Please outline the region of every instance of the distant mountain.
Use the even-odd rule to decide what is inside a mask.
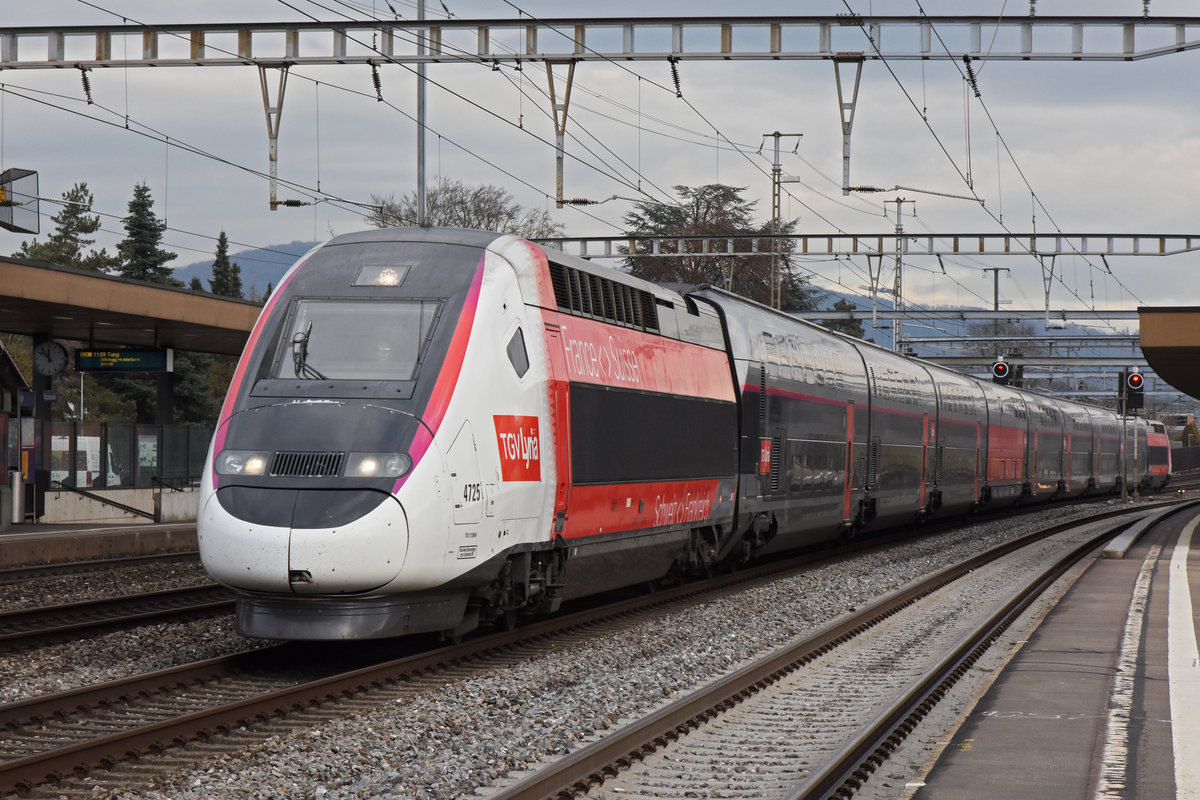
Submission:
[[[891,349],[893,342],[892,320],[880,320],[878,329],[873,329],[870,317],[870,302],[860,296],[845,294],[826,289],[817,303],[821,309],[830,309],[839,300],[848,300],[856,304],[856,309],[866,316],[859,320],[864,329],[864,338],[871,340],[885,348]],[[910,320],[905,325],[905,336],[954,339],[980,334],[972,332],[972,322],[961,319],[939,319],[932,322]],[[1071,323],[1048,328],[1045,319],[1025,319],[1018,322],[1028,328],[1034,337],[1086,339],[1102,331],[1104,326]],[[953,353],[961,355],[969,353],[965,350],[951,351],[945,347],[932,344],[919,344],[912,347],[918,357],[933,357]],[[1111,355],[1111,350],[1103,347],[1091,347],[1077,342],[1072,345],[1071,352],[1079,357]],[[879,296],[877,303],[878,311],[890,311],[893,307],[892,299]],[[980,307],[965,307],[935,306],[933,311],[987,310]]]
[[[253,294],[261,297],[268,285],[277,286],[284,273],[299,257],[315,246],[316,242],[295,241],[290,243],[263,248],[243,250],[230,254],[230,260],[239,265],[244,294],[249,298]],[[207,292],[212,274],[213,258],[176,268],[174,275],[186,285],[190,283],[192,276],[198,277]]]

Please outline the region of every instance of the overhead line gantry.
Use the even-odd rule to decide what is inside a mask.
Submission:
[[[1200,17],[1052,16],[882,16],[846,14],[797,16],[582,17],[546,19],[356,20],[154,25],[38,26],[0,28],[0,70],[23,69],[206,66],[256,66],[259,71],[268,130],[272,184],[271,207],[298,203],[276,201],[275,159],[287,72],[292,66],[389,63],[407,65],[465,63],[494,66],[539,61],[545,63],[556,130],[557,205],[572,203],[563,199],[562,143],[576,62],[714,61],[830,61],[834,66],[843,133],[844,193],[849,193],[849,144],[863,62],[873,60],[1136,61],[1200,48]],[[271,92],[268,71],[277,71],[276,91]],[[843,69],[853,68],[854,81],[844,80]],[[566,66],[565,78],[553,70]]]

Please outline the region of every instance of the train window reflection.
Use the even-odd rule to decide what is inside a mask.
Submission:
[[[274,377],[319,380],[410,380],[414,378],[423,345],[435,320],[438,303],[433,301],[373,301],[299,300],[290,327],[282,341]]]
[[[518,327],[507,345],[506,351],[511,364],[519,377],[523,378],[530,366],[523,336],[522,330]]]

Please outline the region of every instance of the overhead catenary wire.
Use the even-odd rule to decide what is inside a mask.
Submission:
[[[524,180],[518,178],[510,172],[501,168],[496,164],[485,158],[471,148],[464,147],[453,140],[447,139],[449,141],[461,150],[506,175],[514,179],[546,196],[550,196],[543,190],[541,190]],[[365,208],[371,208],[373,204],[349,200],[342,198],[333,199],[333,196],[327,195],[320,201],[330,203],[335,205],[339,203],[350,203]],[[344,92],[366,96],[365,94],[337,84],[326,82],[326,85]],[[280,182],[290,186],[294,189],[305,193],[312,194],[314,190],[306,188],[301,188],[293,182],[285,181],[281,180]],[[388,107],[404,116],[414,122],[416,121],[412,116],[407,114],[393,104],[385,102]],[[595,216],[576,209],[577,213],[584,213],[584,215],[604,224],[612,226],[610,223]],[[99,6],[86,0],[77,0],[80,2],[91,7],[107,11]],[[242,169],[249,171],[261,176],[264,174],[262,172],[238,165]],[[291,73],[297,78],[313,80],[297,73]],[[576,158],[581,163],[594,169],[596,167]],[[480,105],[467,100],[477,107],[484,108]],[[547,141],[539,137],[534,137],[545,143]],[[461,96],[451,91],[451,93],[461,98]],[[327,194],[318,190],[317,194]],[[198,154],[205,155],[200,150]],[[491,113],[488,109],[482,109]],[[115,13],[109,11],[106,13]],[[225,163],[234,163],[228,161]]]
[[[453,96],[467,103],[506,124],[512,125],[513,123],[497,113],[486,107],[435,81],[430,80],[429,82]],[[472,155],[481,161],[509,176],[516,180],[520,180],[509,172],[501,169],[494,163],[483,157],[469,148],[463,147],[452,140],[448,139],[451,143],[457,145],[462,151]],[[314,16],[295,7],[294,5],[283,0],[276,0],[281,4],[306,17],[311,20],[318,21]],[[88,0],[76,0],[79,2],[90,7],[104,12],[116,16],[116,13],[102,7]],[[582,165],[603,174],[603,171],[594,165],[575,156],[570,156],[576,161]],[[385,105],[409,119],[415,123],[415,118],[404,112],[393,104],[385,101]],[[362,95],[361,93],[340,85],[326,82],[326,85],[340,90]],[[526,129],[525,133],[532,136],[538,141],[551,147],[554,145],[544,138],[537,136]],[[637,189],[631,183],[617,176],[611,175],[609,177],[626,186]],[[390,63],[400,63],[389,57],[375,49],[375,51],[383,61]],[[371,204],[346,200],[343,198],[339,201],[353,203],[360,206],[370,208]],[[612,225],[606,221],[598,218],[593,215],[588,214],[586,215],[604,224]],[[153,30],[154,26],[136,21],[134,23]],[[416,72],[407,66],[403,64],[398,64],[402,67],[411,72]],[[295,77],[304,78],[306,77],[294,72],[289,73]],[[369,48],[369,45],[363,42],[357,41],[355,43]],[[532,188],[537,188],[522,180],[521,183]],[[218,52],[227,52],[230,56],[235,54],[216,48]],[[319,3],[312,2],[319,7],[326,8]],[[313,189],[308,189],[305,193],[312,193]],[[332,202],[329,199],[325,202]],[[168,31],[173,35],[178,35]]]
[[[737,150],[744,158],[747,155],[742,146],[736,144],[730,141],[729,140],[728,145],[729,149]],[[632,170],[635,176],[634,181],[640,181],[641,171],[639,168],[636,167]],[[337,0],[334,0],[337,5],[347,8],[351,8],[355,5],[347,2],[341,2]],[[805,205],[802,203],[800,203],[799,198],[797,198],[789,192],[788,194],[790,200],[795,200],[802,205]],[[998,129],[997,131],[997,138],[998,136],[997,146],[998,151],[1002,144]],[[722,147],[721,140],[718,136],[718,141],[715,147]],[[813,187],[805,185],[805,188],[810,191],[813,191]],[[395,10],[389,2],[389,8],[392,8],[394,16],[399,16],[395,14]],[[1040,204],[1041,200],[1035,197],[1036,202]],[[371,12],[374,16],[374,8],[372,4],[372,8]],[[639,75],[637,79],[642,80],[642,76]],[[1003,224],[1002,215],[1000,219],[1002,226]],[[320,182],[318,180],[318,191],[320,187]],[[1004,144],[1005,149],[1007,149],[1007,143]],[[662,87],[665,89],[669,90],[669,87]],[[970,172],[968,168],[968,175],[970,175]],[[727,137],[724,141],[728,141]],[[1118,284],[1120,279],[1117,279]],[[1079,293],[1076,293],[1077,298]],[[865,213],[864,211],[859,213]],[[515,8],[517,6],[512,6]],[[1048,212],[1046,215],[1048,216]],[[1067,277],[1069,278],[1069,274]],[[994,36],[993,39],[994,42]],[[828,220],[825,221],[828,222]]]
[[[970,192],[980,203],[981,209],[994,220],[1005,230],[1012,234],[1011,230],[1000,222],[996,215],[987,208],[983,201],[974,190],[968,177],[959,166],[936,131],[917,105],[911,94],[893,68],[889,61],[878,48],[848,0],[842,0],[844,6],[855,18],[860,20],[857,25],[873,48],[878,59],[891,76],[911,106],[922,119],[928,131],[962,181],[967,185]],[[1059,275],[1055,277],[1058,281],[1069,293],[1086,306],[1086,303],[1074,288],[1066,284]],[[930,23],[931,28],[938,41],[948,54],[950,52],[936,27]],[[1018,243],[1027,254],[1031,256],[1036,256],[1025,244],[1018,239]],[[983,105],[985,112],[994,130],[999,130],[994,120]],[[928,18],[920,4],[919,0],[916,0],[917,6],[922,15]],[[1104,320],[1099,320],[1115,331],[1116,329],[1111,323]],[[961,75],[963,70],[952,60]]]
[[[528,129],[518,127],[512,120],[453,89],[426,76],[424,80],[435,87],[483,112],[500,122],[523,132],[541,143],[551,147],[555,146],[552,142],[539,136]],[[577,157],[566,154],[578,163],[608,177],[613,180],[634,191],[638,191],[637,183],[612,172],[606,173],[597,166]],[[347,36],[348,39],[363,47],[370,49],[386,62],[395,64],[415,75],[416,70],[360,40]],[[288,0],[276,0],[276,2],[314,21],[322,21],[311,14],[300,9]],[[339,13],[315,0],[307,0],[310,4],[335,13]],[[478,64],[490,67],[484,59],[479,59]],[[603,162],[594,152],[589,149],[589,154]]]
[[[1040,208],[1054,226],[1057,232],[1061,234],[1062,230],[1040,198],[1009,147],[1007,142],[1000,130],[998,124],[993,117],[987,104],[978,88],[975,76],[970,74],[970,62],[966,62],[968,74],[964,75],[960,67],[959,72],[962,77],[973,85],[976,91],[976,98],[980,104],[980,106],[997,136],[999,141],[1008,155],[1011,162],[1029,191],[1035,208]],[[930,27],[932,32],[948,56],[950,52],[937,27],[930,22]],[[1067,284],[1060,277],[1058,282],[1080,301],[1084,302],[1083,298],[1078,294],[1077,290]],[[1122,283],[1114,274],[1113,279],[1136,300],[1140,301],[1136,294]],[[920,14],[928,20],[928,16],[921,4],[920,0],[914,0]],[[1076,249],[1075,254],[1083,258],[1090,264],[1095,267],[1087,256]],[[991,216],[1003,227],[1007,230],[998,216],[988,211]],[[849,7],[847,0],[842,1]],[[951,61],[957,68],[957,62]],[[1034,231],[1036,234],[1036,221]]]
[[[16,89],[7,84],[0,84],[0,92],[108,126],[127,130],[131,133],[222,164],[257,177],[270,178],[267,173],[234,161],[190,144],[184,140],[170,137],[165,133],[128,117],[122,117],[119,113],[97,102],[92,105],[104,112],[121,118],[122,122],[115,122],[68,108],[31,95],[44,95],[68,102],[78,102],[77,98],[46,91],[23,87]],[[308,194],[316,200],[320,194],[322,200],[336,205],[343,204],[368,208],[366,204],[322,192],[317,194],[314,189],[280,178],[282,183],[297,191]]]
[[[228,244],[268,253],[273,253],[295,259],[295,254],[274,248],[227,238]],[[172,233],[194,237],[216,243],[220,237],[177,227],[166,227],[165,230]],[[102,211],[94,208],[88,208],[87,213],[106,219],[123,222],[128,215]],[[209,255],[212,250],[203,250],[174,242],[168,242],[167,245],[173,250],[180,250]],[[40,203],[48,203],[64,207],[71,204],[60,199],[42,196],[37,198]],[[120,232],[102,225],[99,231],[118,240],[125,237],[125,232]],[[268,259],[239,255],[239,261],[261,261],[267,263],[279,263]],[[53,215],[43,210],[38,215],[49,219]]]
[[[751,155],[742,148],[738,146],[706,116],[678,89],[678,85],[672,87],[647,79],[651,85],[682,100],[692,113],[709,127],[721,141],[725,142],[757,171],[770,180],[771,174],[754,161]],[[525,11],[510,0],[501,0],[520,14],[529,18],[570,41],[574,41],[573,37],[534,15]],[[784,193],[815,216],[839,232],[845,232],[838,226],[800,198],[784,189]],[[609,58],[604,58],[605,62],[638,77],[639,75],[626,66]],[[584,45],[585,49],[596,55],[602,54]],[[675,63],[671,63],[673,71],[677,71]]]
[[[734,143],[726,136],[721,132],[709,121],[700,114],[693,104],[689,102],[687,103],[694,113],[695,113],[708,123],[718,135],[716,138],[717,142],[723,141],[727,143],[730,149],[737,151],[745,158],[746,154],[741,146]],[[806,203],[792,193],[787,191],[785,190],[790,200],[794,200],[802,206],[806,208],[811,212],[822,219],[825,223],[837,228],[830,220],[824,218]],[[637,182],[639,182],[643,176],[641,174],[636,168],[630,167],[631,171],[638,175],[638,179],[632,183],[628,181],[624,184],[636,191],[638,190]],[[281,1],[285,6],[303,15],[307,16],[311,19],[315,18],[291,4]],[[319,8],[334,11],[329,6],[319,3],[314,0],[308,0],[311,4]],[[465,100],[468,102],[473,103],[473,102],[459,94],[448,89],[435,82],[439,87],[447,90],[453,95]],[[655,82],[650,81],[651,84],[666,91],[670,91],[669,88]],[[586,145],[582,145],[586,151],[587,149],[591,155],[601,161],[603,161],[592,151]],[[591,166],[594,170],[597,167],[590,165],[586,162],[572,156],[577,161],[587,166]],[[95,4],[89,3],[85,0],[79,0],[82,2],[93,7],[97,7]],[[515,6],[512,6],[519,11],[518,12],[526,15],[532,17],[532,15],[525,14],[522,10]],[[338,4],[348,8],[351,7],[344,3],[340,3]],[[765,171],[760,167],[757,169],[765,175]],[[620,178],[614,175],[609,175],[615,179],[620,180]],[[617,64],[623,69],[629,71],[625,66]],[[637,75],[640,81],[644,76]],[[546,140],[542,139],[543,143],[549,144]],[[482,109],[490,113],[490,109]],[[472,151],[468,151],[474,155],[478,155]],[[609,166],[608,168],[611,172],[613,168]],[[376,98],[378,101],[378,92]],[[506,119],[502,121],[508,122]],[[589,130],[587,133],[591,135]],[[486,158],[482,160],[486,162]],[[514,4],[509,3],[510,6]],[[631,74],[637,74],[631,72]],[[610,222],[605,224],[611,224]],[[478,104],[476,104],[478,108]]]

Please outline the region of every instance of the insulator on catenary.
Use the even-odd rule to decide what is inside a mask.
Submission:
[[[971,63],[971,59],[969,55],[964,55],[963,60],[967,71],[968,81],[974,92],[974,94],[977,98],[981,97],[980,91],[977,84],[976,76]]]
[[[79,67],[81,73],[82,85],[86,100],[88,105],[93,104],[93,100],[91,92],[90,80],[88,76],[88,69],[83,67]]]
[[[370,63],[372,74],[372,80],[377,96],[377,101],[383,102],[381,87],[381,79],[378,72],[377,66],[372,62],[367,62]]]
[[[682,96],[678,71],[677,65],[678,59],[672,56],[673,57],[668,57],[677,98],[681,98]]]

